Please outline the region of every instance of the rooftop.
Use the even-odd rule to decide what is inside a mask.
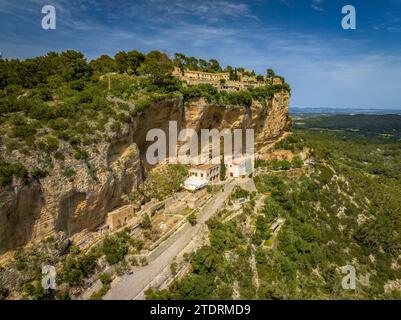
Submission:
[[[253,160],[251,159],[255,156],[249,155],[242,155],[239,157],[227,157],[228,162],[230,159],[231,161],[231,163],[235,165],[241,164],[242,163],[248,160],[249,159]]]
[[[208,180],[204,179],[200,179],[195,177],[190,177],[186,179],[184,183],[184,188],[191,191],[197,190],[202,188],[208,185],[209,184]]]
[[[221,164],[217,164],[207,163],[208,164],[204,164],[198,165],[193,167],[192,169],[204,170],[208,170],[209,169],[214,168],[220,165]]]

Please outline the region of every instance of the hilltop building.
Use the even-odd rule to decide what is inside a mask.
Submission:
[[[231,91],[236,90],[249,89],[266,85],[267,77],[264,77],[261,79],[252,74],[248,71],[243,72],[237,71],[236,74],[238,80],[230,80],[230,72],[215,72],[217,73],[192,70],[182,70],[178,67],[174,67],[173,75],[188,85],[209,84],[213,85],[216,89],[221,90]],[[274,77],[272,83],[275,84],[283,84],[282,79],[278,77]]]
[[[230,73],[226,72],[217,73],[205,72],[200,71],[186,70],[184,73],[183,77],[190,80],[195,81],[221,81],[221,80],[225,81],[229,81],[230,79]],[[180,70],[178,68],[178,72],[182,74]]]

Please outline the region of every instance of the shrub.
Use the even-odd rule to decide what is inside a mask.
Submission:
[[[151,96],[147,96],[140,99],[135,102],[135,113],[141,112],[142,111],[146,108],[150,106],[153,102],[153,100]]]
[[[177,267],[178,267],[176,262],[172,262],[174,263],[171,263],[170,268],[171,273],[174,275],[176,275],[177,271]]]
[[[92,300],[101,300],[104,295],[110,290],[111,286],[110,284],[106,284],[108,285],[103,285],[101,289],[98,291],[92,294],[90,298]]]
[[[121,129],[121,123],[118,121],[114,121],[110,127],[111,130],[115,132]]]
[[[232,192],[231,198],[234,199],[246,198],[250,197],[250,193],[246,190],[245,190],[238,186],[236,186],[233,193]]]
[[[75,176],[75,170],[72,168],[66,168],[62,173],[62,175],[68,178],[70,178],[74,176]]]
[[[251,106],[252,102],[252,96],[250,92],[249,91],[241,90],[242,91],[234,92],[228,92],[226,97],[226,101],[230,104],[234,105],[238,105]]]
[[[93,273],[97,266],[97,257],[94,253],[90,253],[85,255],[79,256],[68,256],[64,262],[60,274],[59,272],[60,277],[60,281],[66,283],[74,285],[78,284],[86,277]]]
[[[54,298],[54,294],[53,290],[45,290],[42,285],[40,281],[35,281],[34,285],[30,283],[24,285],[24,291],[27,296],[34,300],[53,300]]]
[[[102,251],[106,256],[106,261],[111,265],[115,264],[123,260],[128,251],[127,239],[119,234],[120,235],[111,236],[107,238],[103,241],[102,247]]]
[[[36,136],[37,131],[34,125],[30,124],[25,124],[27,125],[23,125],[15,126],[12,130],[12,135],[13,137],[28,141],[33,141],[35,134]]]
[[[81,149],[78,149],[77,147],[76,152],[74,156],[76,160],[87,160],[89,157],[88,153],[85,151]]]
[[[30,95],[32,97],[36,97],[44,101],[49,101],[53,99],[52,94],[50,89],[42,84],[43,85],[40,85],[34,89],[32,91]]]
[[[7,298],[9,294],[9,290],[1,285],[0,286],[0,300],[3,300]]]
[[[59,142],[58,139],[52,136],[47,136],[45,140],[46,142],[46,150],[50,152],[57,150],[59,146]]]
[[[130,239],[129,242],[132,247],[133,247],[139,252],[143,249],[144,245],[144,241],[143,240],[135,239]]]
[[[304,164],[304,162],[299,157],[295,157],[292,161],[291,165],[292,165],[293,168],[301,168]]]
[[[124,113],[119,113],[117,116],[118,120],[123,123],[130,123],[131,121],[131,117],[128,115]]]
[[[31,118],[39,120],[47,120],[52,119],[56,117],[55,109],[42,102],[41,100],[33,100],[31,106],[30,106],[28,114]]]
[[[36,168],[32,170],[31,175],[35,178],[37,179],[44,178],[49,174],[48,171],[38,168]]]
[[[23,165],[19,163],[15,163],[11,164],[4,161],[0,159],[0,186],[4,186],[8,185],[12,182],[13,176],[20,177],[18,178],[23,178],[27,176],[28,172]]]
[[[86,134],[90,134],[92,130],[89,124],[85,122],[78,122],[75,126],[75,131],[82,135]]]
[[[119,102],[118,107],[120,110],[129,111],[129,105],[126,103],[120,103]]]
[[[187,218],[187,221],[193,226],[197,224],[197,218],[195,214],[196,213],[194,213],[190,214]]]
[[[200,84],[198,85],[186,87],[182,87],[180,90],[183,95],[185,100],[188,100],[202,97],[208,100],[208,101],[215,100],[216,97],[218,93],[217,90],[213,85],[209,84]]]
[[[66,135],[67,139],[71,146],[76,146],[81,144],[81,138],[78,136],[76,136],[70,133],[71,132],[66,132]]]
[[[69,128],[69,124],[67,120],[60,118],[56,118],[58,119],[50,120],[48,124],[50,128],[57,131],[60,130],[65,130]]]
[[[149,174],[148,178],[145,182],[144,189],[145,187],[145,194],[150,198],[156,198],[162,200],[181,190],[182,184],[187,176],[187,167],[183,165],[167,165],[160,170],[154,171]]]
[[[109,274],[107,273],[102,273],[100,276],[100,281],[101,281],[103,285],[107,285],[111,283],[112,281],[112,280]]]
[[[10,121],[13,125],[18,126],[26,125],[26,118],[22,115],[19,113],[13,113],[10,117]]]
[[[139,224],[140,227],[144,229],[150,229],[151,227],[151,221],[149,215],[145,213],[144,217],[143,218]]]
[[[65,156],[60,152],[55,152],[54,154],[54,158],[58,160],[65,160]]]

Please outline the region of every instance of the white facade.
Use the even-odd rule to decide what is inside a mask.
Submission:
[[[220,164],[206,164],[204,165],[199,165],[194,167],[189,170],[189,177],[185,180],[184,184],[184,188],[190,191],[198,190],[210,184],[218,182],[220,179]]]
[[[227,177],[240,178],[244,178],[248,176],[253,173],[254,169],[254,162],[253,157],[249,156],[245,157],[245,156],[234,160],[230,163],[226,164],[227,172]]]

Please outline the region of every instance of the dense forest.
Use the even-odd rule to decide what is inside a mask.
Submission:
[[[244,207],[242,213],[233,220],[226,221],[227,214],[224,210],[208,222],[210,244],[187,256],[187,260],[191,267],[188,274],[172,283],[168,288],[160,291],[150,289],[147,293],[147,299],[382,299],[401,299],[401,232],[401,142],[397,136],[385,136],[378,134],[373,137],[370,132],[337,132],[310,130],[297,130],[295,134],[277,144],[276,148],[294,152],[308,148],[311,154],[309,163],[300,168],[285,167],[254,177],[258,192],[264,199],[263,207],[256,209],[254,202]],[[355,266],[357,278],[356,290],[343,290],[341,266],[350,265]],[[285,222],[278,233],[273,233],[270,227],[278,218]],[[249,220],[253,230],[249,233]]]
[[[401,131],[401,115],[392,114],[384,115],[362,114],[355,115],[343,115],[321,116],[315,116],[295,121],[294,127],[302,129],[309,128],[317,128],[335,130],[360,130],[366,133],[368,132],[375,133],[394,133]]]

